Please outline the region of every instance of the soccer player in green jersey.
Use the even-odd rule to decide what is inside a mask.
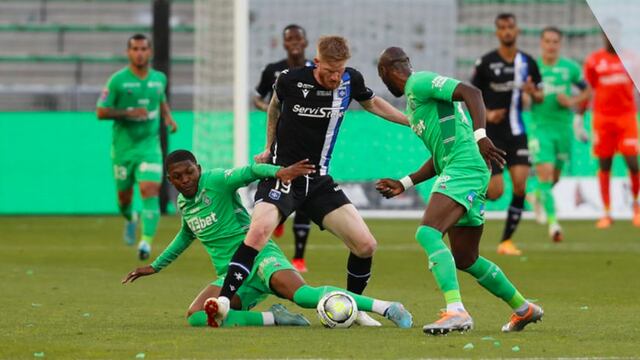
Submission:
[[[422,141],[432,156],[419,170],[399,180],[379,179],[376,188],[387,198],[398,195],[415,184],[437,176],[428,205],[415,237],[427,254],[430,269],[448,304],[440,319],[423,327],[423,331],[428,334],[445,334],[451,331],[464,331],[473,328],[473,321],[462,302],[455,268],[470,274],[487,290],[507,303],[515,311],[509,322],[502,327],[504,332],[520,331],[529,323],[538,321],[543,315],[542,308],[525,300],[496,264],[479,255],[479,243],[483,231],[485,199],[490,177],[490,162],[504,165],[503,151],[495,147],[486,135],[485,126],[486,112],[481,93],[477,88],[431,72],[413,72],[408,56],[400,48],[390,47],[381,54],[378,64],[379,75],[392,94],[398,97],[407,95],[407,114],[412,129]],[[448,233],[451,246],[451,251],[443,241],[443,233]],[[462,110],[462,101],[467,105],[471,119]]]
[[[134,183],[138,183],[143,204],[141,213],[142,235],[138,247],[138,255],[141,260],[148,259],[160,217],[159,202],[159,194],[162,176],[162,158],[159,131],[160,125],[167,126],[174,133],[178,127],[172,118],[165,94],[167,80],[165,74],[150,68],[151,42],[145,35],[135,34],[127,40],[127,53],[129,60],[129,65],[113,74],[108,81],[97,103],[97,117],[101,120],[113,120],[113,130],[111,154],[120,212],[126,219],[124,235],[125,243],[132,246],[135,242],[137,221],[132,211],[132,197]]]
[[[346,291],[332,286],[314,287],[308,286],[272,239],[258,252],[253,266],[244,282],[237,290],[230,303],[232,310],[220,308],[217,298],[233,256],[239,246],[243,243],[250,225],[250,216],[242,205],[237,189],[259,179],[275,178],[287,185],[295,178],[313,173],[314,166],[303,160],[285,168],[267,164],[257,164],[229,170],[219,169],[203,172],[192,153],[185,150],[177,150],[167,156],[166,165],[169,180],[180,193],[178,200],[179,210],[182,216],[182,228],[171,243],[156,259],[151,265],[139,268],[127,274],[122,283],[132,282],[139,277],[157,273],[177,258],[197,237],[209,255],[219,278],[205,287],[192,303],[188,311],[188,322],[193,326],[205,326],[270,325],[279,324],[283,309],[272,309],[273,316],[247,311],[271,294],[287,299],[304,308],[315,308],[324,294],[335,290]],[[360,311],[374,312],[384,316],[402,328],[412,327],[412,316],[400,303],[383,301],[351,293]],[[308,325],[307,321],[289,314],[283,317],[291,324]],[[233,276],[242,278],[244,273],[234,272]]]
[[[529,147],[538,178],[538,184],[535,194],[546,214],[549,228],[549,234],[553,241],[558,242],[562,240],[562,230],[555,215],[555,203],[552,192],[553,185],[558,182],[564,164],[569,158],[574,131],[573,120],[574,115],[571,108],[586,102],[590,95],[590,90],[583,78],[581,68],[577,63],[559,55],[563,33],[556,27],[547,27],[542,31],[540,44],[542,55],[537,61],[543,79],[544,93],[544,100],[540,103],[532,103],[532,119],[529,140]],[[587,135],[581,125],[582,121],[576,121],[576,135],[582,141],[587,141]],[[571,95],[574,86],[581,91],[575,96]]]

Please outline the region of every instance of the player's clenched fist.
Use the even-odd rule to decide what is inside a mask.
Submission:
[[[381,179],[376,182],[376,190],[380,192],[381,195],[388,199],[396,196],[400,194],[406,190],[400,181],[388,178],[384,178],[386,179]]]

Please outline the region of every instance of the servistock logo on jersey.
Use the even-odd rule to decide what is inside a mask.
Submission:
[[[331,118],[334,114],[334,111],[338,111],[338,114],[334,115],[341,116],[343,115],[342,107],[307,107],[297,104],[293,106],[292,111],[298,115],[303,117],[322,118]]]

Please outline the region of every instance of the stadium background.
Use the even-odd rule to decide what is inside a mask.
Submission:
[[[74,214],[117,213],[109,154],[111,123],[96,121],[94,110],[99,91],[110,74],[126,64],[125,41],[134,32],[150,33],[152,14],[149,1],[127,0],[27,0],[17,1],[10,0],[0,2],[0,150],[0,162],[6,170],[0,176],[0,214]],[[377,93],[401,107],[403,103],[393,99],[377,77],[375,58],[386,45],[398,45],[408,50],[416,69],[426,69],[468,80],[475,58],[497,46],[492,20],[499,11],[515,12],[522,32],[518,42],[520,48],[537,56],[539,30],[551,23],[566,31],[563,54],[580,62],[591,52],[601,46],[599,26],[587,4],[579,0],[447,0],[340,1],[250,0],[249,8],[246,104],[265,64],[282,58],[281,28],[290,23],[298,23],[307,29],[310,44],[306,54],[310,59],[314,53],[313,44],[321,34],[336,33],[346,36],[351,43],[353,55],[350,65],[362,71],[368,84]],[[231,166],[233,154],[232,104],[233,100],[233,31],[232,0],[173,0],[171,6],[171,105],[180,128],[177,134],[170,136],[169,148],[194,148],[205,165]],[[385,215],[402,213],[394,210],[417,210],[423,207],[423,198],[411,195],[393,201],[381,201],[372,191],[371,180],[385,176],[401,176],[418,167],[427,156],[424,149],[412,132],[373,118],[354,104],[347,114],[335,151],[332,172],[360,208],[383,211]],[[564,173],[569,176],[556,187],[560,216],[591,217],[598,215],[600,202],[595,181],[596,163],[590,152],[590,143],[573,143],[574,157]],[[622,162],[618,158],[614,167],[613,202],[615,215],[629,215],[630,196]],[[265,114],[251,109],[249,114],[246,145],[248,157],[259,152],[263,146]],[[503,210],[509,200],[507,196],[489,205],[489,210]],[[426,194],[429,184],[417,188],[420,195]]]

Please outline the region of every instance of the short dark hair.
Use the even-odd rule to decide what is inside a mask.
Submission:
[[[496,17],[494,22],[497,27],[497,25],[498,21],[503,20],[513,19],[514,22],[516,22],[516,18],[515,14],[507,12],[502,12],[504,13],[499,13]]]
[[[169,166],[175,163],[185,161],[190,161],[197,165],[196,159],[194,154],[187,150],[179,149],[181,150],[176,150],[167,155],[165,162],[165,169],[168,170]]]
[[[301,31],[304,37],[306,38],[306,30],[301,26],[297,24],[289,24],[283,29],[282,34],[283,38],[285,37],[285,33],[289,30],[297,30]]]
[[[540,35],[541,37],[547,32],[551,32],[555,33],[561,38],[563,37],[563,33],[558,27],[552,26],[548,26],[544,28],[543,29]]]
[[[130,48],[131,46],[131,42],[134,40],[138,41],[141,40],[146,40],[150,48],[151,46],[151,41],[146,35],[139,33],[137,33],[133,35],[127,40],[127,48]]]

